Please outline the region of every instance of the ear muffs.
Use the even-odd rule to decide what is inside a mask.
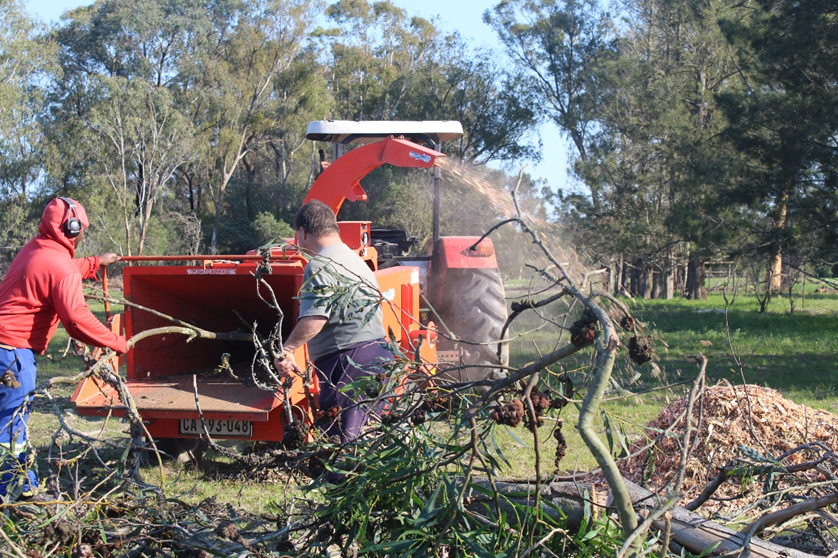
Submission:
[[[81,221],[77,217],[76,205],[73,200],[65,197],[60,197],[59,199],[64,201],[68,205],[69,211],[69,216],[63,226],[63,230],[66,236],[70,238],[75,238],[79,236],[83,228]]]

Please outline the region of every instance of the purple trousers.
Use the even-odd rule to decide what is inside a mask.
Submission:
[[[386,347],[386,342],[384,338],[353,345],[341,352],[326,356],[314,362],[320,381],[319,407],[323,412],[338,405],[342,410],[339,420],[320,427],[328,437],[339,436],[343,444],[356,438],[371,417],[379,415],[384,401],[374,406],[356,403],[358,401],[371,398],[363,393],[356,393],[352,390],[340,391],[342,388],[367,376],[374,376],[385,371],[384,364],[394,361],[394,356]]]

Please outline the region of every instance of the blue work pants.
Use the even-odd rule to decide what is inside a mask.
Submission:
[[[31,401],[29,395],[34,390],[36,383],[36,366],[34,354],[30,349],[0,349],[0,379],[9,371],[11,378],[20,383],[19,388],[0,384],[0,497],[12,494],[30,492],[38,486],[36,471],[27,464],[29,453],[29,439],[27,429]]]

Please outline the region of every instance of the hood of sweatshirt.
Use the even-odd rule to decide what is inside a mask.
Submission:
[[[60,198],[55,198],[48,203],[45,208],[40,223],[38,236],[42,238],[49,239],[59,243],[67,248],[72,257],[75,253],[75,245],[74,238],[69,237],[65,232],[65,225],[69,218],[74,217],[80,221],[82,226],[82,230],[86,229],[89,225],[88,217],[83,207],[79,202],[72,200],[75,206],[73,209],[68,202]]]

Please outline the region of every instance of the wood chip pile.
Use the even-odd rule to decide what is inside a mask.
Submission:
[[[831,449],[838,447],[838,419],[834,415],[786,400],[775,390],[753,385],[748,386],[723,384],[708,388],[695,403],[692,422],[692,455],[687,464],[683,488],[682,505],[695,499],[724,465],[755,463],[754,454],[741,448],[749,448],[761,455],[776,458],[786,452],[803,444],[819,441]],[[666,408],[661,415],[647,425],[646,435],[648,439],[635,442],[629,450],[633,454],[675,423],[675,427],[652,448],[620,464],[622,474],[627,478],[652,490],[663,487],[674,477],[679,465],[684,427],[683,415],[689,400],[685,397]],[[715,494],[715,499],[709,501],[700,508],[701,514],[716,513],[723,514],[742,509],[763,495],[759,479],[749,485],[734,478],[723,484]],[[781,461],[785,467],[815,459],[817,454],[802,450]],[[809,471],[807,481],[824,480],[818,472]]]

